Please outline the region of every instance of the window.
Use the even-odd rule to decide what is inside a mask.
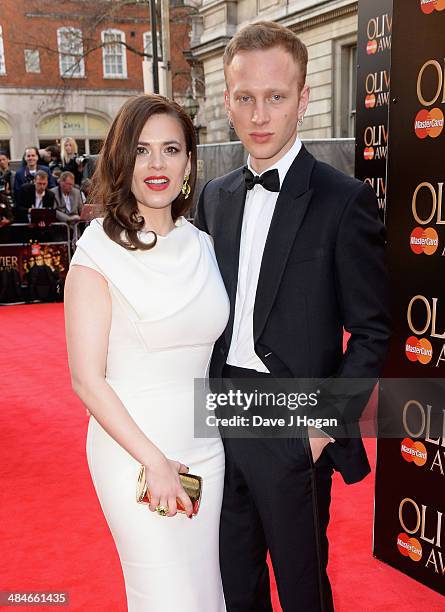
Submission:
[[[356,40],[352,37],[337,40],[334,44],[335,54],[335,72],[333,81],[334,101],[334,106],[335,110],[334,117],[335,124],[334,137],[355,137],[356,111],[357,62],[357,45]]]
[[[44,148],[65,136],[71,136],[76,140],[78,147],[79,154],[94,154],[98,153],[109,129],[110,121],[102,117],[85,113],[64,113],[45,117],[40,123],[38,127],[38,133],[40,148]],[[0,120],[0,139],[2,134],[1,129],[1,117]]]
[[[0,150],[7,151],[9,156],[10,150],[11,129],[9,124],[5,119],[0,116]]]
[[[8,156],[9,158],[10,156],[10,141],[8,140],[4,140],[0,139],[0,150],[6,152]]]
[[[38,49],[24,49],[25,63],[25,68],[27,73],[40,73],[40,57]]]
[[[6,74],[5,58],[4,53],[3,36],[2,27],[0,24],[0,75],[2,75]]]
[[[64,78],[81,78],[85,76],[85,67],[83,55],[83,43],[81,30],[70,27],[63,27],[58,29],[57,33],[59,58],[60,75]]]
[[[103,72],[104,78],[127,78],[127,64],[126,59],[125,36],[124,32],[117,30],[108,30],[102,32],[103,52]]]
[[[143,33],[143,41],[144,53],[152,57],[152,38],[151,31]],[[158,31],[157,42],[158,59],[162,61],[162,41]]]
[[[349,72],[348,81],[348,116],[347,120],[348,124],[348,136],[355,137],[356,113],[356,98],[357,76],[357,45],[353,45],[348,48],[348,74]]]

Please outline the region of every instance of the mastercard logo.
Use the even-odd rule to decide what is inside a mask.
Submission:
[[[428,364],[431,360],[433,355],[432,346],[430,342],[425,338],[418,339],[417,337],[411,336],[406,340],[405,347],[406,356],[410,361],[414,362],[418,362],[422,364]]]
[[[410,239],[410,247],[413,253],[431,255],[435,253],[439,244],[438,234],[434,228],[425,228],[417,227],[411,232]]]
[[[370,94],[366,96],[365,101],[365,109],[374,108],[376,104],[376,97],[374,94]]]
[[[419,561],[422,557],[422,547],[419,541],[415,538],[411,538],[406,534],[402,532],[397,537],[397,546],[400,553],[404,556],[409,558],[414,561]]]
[[[426,463],[427,459],[427,452],[425,447],[423,443],[418,441],[413,441],[409,438],[405,438],[401,444],[401,453],[404,460],[410,463],[413,463],[418,466],[422,466]]]
[[[372,40],[368,41],[366,49],[368,55],[374,54],[377,52],[378,44],[376,40]]]
[[[428,136],[435,138],[441,134],[444,126],[444,116],[442,112],[439,108],[434,108],[430,110],[422,109],[417,113],[414,124],[414,128],[417,138],[424,139]]]
[[[373,147],[365,147],[363,154],[365,160],[371,160],[374,158],[375,152]]]
[[[437,0],[420,0],[420,6],[423,13],[427,14],[431,14],[436,8]]]
[[[424,14],[431,14],[434,10],[441,11],[445,9],[445,0],[420,0],[420,7]]]

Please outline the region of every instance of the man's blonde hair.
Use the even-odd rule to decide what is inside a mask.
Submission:
[[[308,57],[307,48],[300,38],[289,29],[274,22],[268,21],[260,21],[246,26],[239,30],[227,45],[223,56],[224,72],[231,63],[234,57],[238,52],[256,50],[266,50],[276,47],[280,47],[290,54],[300,69],[300,89],[304,86],[306,77]]]

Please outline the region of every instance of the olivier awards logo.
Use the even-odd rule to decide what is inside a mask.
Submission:
[[[417,81],[417,95],[419,103],[425,107],[431,107],[419,110],[415,117],[414,126],[414,130],[416,135],[419,139],[436,138],[442,133],[444,126],[444,116],[442,110],[436,104],[445,104],[445,80],[444,76],[445,60],[443,65],[435,59],[431,59],[423,64],[418,74]]]
[[[19,266],[18,257],[15,255],[1,255],[0,258],[0,271],[2,271],[19,270]]]
[[[367,74],[365,82],[366,95],[365,100],[365,109],[371,109],[383,106],[388,106],[389,102],[390,78],[387,70],[383,70],[381,71]]]
[[[443,513],[436,509],[426,505],[417,503],[414,499],[407,497],[401,500],[398,513],[400,525],[403,530],[396,538],[396,544],[400,554],[415,563],[421,562],[426,569],[440,575],[445,576],[445,556],[442,549],[443,523]]]
[[[412,198],[412,211],[413,217],[418,226],[411,231],[410,238],[410,248],[413,253],[417,255],[423,254],[428,255],[433,255],[437,250],[439,246],[439,237],[435,227],[424,227],[432,224],[439,226],[445,224],[445,218],[443,218],[442,206],[443,200],[443,182],[439,182],[435,184],[426,181],[422,181],[415,188]]]
[[[386,200],[386,177],[378,176],[368,177],[364,178],[364,182],[369,184],[374,190],[377,196],[378,204],[379,209],[384,209]]]
[[[388,132],[387,127],[383,124],[379,125],[367,126],[364,132],[364,142],[365,146],[363,152],[364,159],[368,161],[375,159],[387,159],[387,152]]]
[[[420,7],[423,13],[428,15],[432,13],[436,10],[441,11],[445,9],[445,0],[420,0]]]
[[[443,477],[445,476],[445,412],[443,409],[440,414],[436,414],[432,417],[433,406],[429,404],[425,404],[415,399],[410,399],[403,406],[402,418],[403,428],[407,435],[401,443],[401,455],[405,461],[417,467],[420,467]],[[432,435],[432,420],[435,420],[435,427],[437,431]],[[436,435],[441,430],[443,435]],[[440,419],[434,417],[440,417]]]
[[[408,360],[412,362],[416,362],[424,365],[429,364],[433,357],[433,348],[431,343],[431,339],[437,339],[445,342],[445,332],[438,332],[438,302],[438,298],[428,298],[422,295],[417,295],[412,297],[408,305],[407,312],[407,322],[412,335],[405,341],[405,353]],[[434,367],[438,367],[445,358],[445,343],[443,343]]]
[[[367,36],[368,40],[366,46],[366,51],[368,55],[372,55],[383,52],[391,48],[392,16],[384,14],[372,18],[368,21],[367,28]]]

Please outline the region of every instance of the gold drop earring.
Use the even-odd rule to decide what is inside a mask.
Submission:
[[[184,179],[181,191],[184,196],[184,199],[187,199],[189,196],[191,191],[191,187],[188,181],[189,177],[188,175],[184,177]]]

